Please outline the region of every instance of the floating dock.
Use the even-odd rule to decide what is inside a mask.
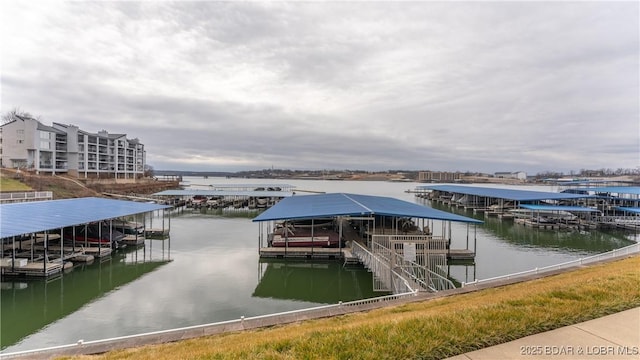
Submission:
[[[343,249],[339,248],[302,247],[264,247],[259,250],[260,257],[269,258],[317,259],[328,259],[333,260],[344,259]]]
[[[292,247],[285,248],[283,247],[264,247],[259,249],[259,253],[260,257],[265,258],[294,259],[344,260],[347,263],[351,264],[359,262],[355,256],[351,253],[351,248],[346,248]],[[475,258],[475,252],[467,249],[451,249],[447,250],[436,251],[432,250],[432,254],[446,254],[447,259],[454,261],[473,261]]]

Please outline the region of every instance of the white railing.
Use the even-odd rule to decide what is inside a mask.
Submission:
[[[430,275],[428,278],[430,282],[429,289],[435,292],[438,291],[454,289],[456,288],[454,283],[449,279],[429,269],[427,269]]]
[[[49,200],[53,198],[53,193],[50,191],[32,191],[30,192],[16,192],[0,193],[0,202],[13,202],[28,201],[45,200]]]
[[[446,251],[448,247],[448,241],[443,238],[434,239],[430,236],[418,235],[374,235],[372,238],[371,253],[396,271],[415,287],[435,292],[443,290],[455,289],[453,282],[438,272],[439,268],[447,266],[446,255],[434,254],[435,251]],[[405,246],[409,243],[413,245],[414,253],[413,260],[405,256]]]
[[[356,256],[372,273],[374,277],[374,291],[378,286],[378,290],[391,290],[394,294],[403,293],[416,292],[418,289],[413,289],[406,279],[395,271],[391,269],[388,261],[382,259],[370,252],[364,247],[356,242],[352,242],[352,254]]]
[[[80,340],[76,343],[45,348],[8,353],[0,352],[0,358],[20,357],[58,351],[73,351],[84,346],[107,344],[113,342],[130,340],[145,337],[183,333],[196,330],[203,330],[207,328],[222,327],[229,325],[238,325],[242,327],[250,328],[252,323],[262,323],[267,324],[269,320],[280,321],[285,316],[291,317],[290,322],[298,321],[296,315],[301,320],[309,319],[309,314],[315,312],[375,304],[417,296],[418,290],[411,290],[406,292],[379,297],[346,302],[278,313],[238,319],[159,331],[139,334],[92,341],[86,341]],[[484,283],[513,278],[585,264],[591,263],[624,255],[630,255],[640,252],[640,242],[633,245],[608,252],[560,264],[488,279],[478,280],[466,284],[472,284]],[[408,282],[398,275],[398,281],[404,281],[404,286],[410,288]],[[358,251],[354,245],[352,252],[356,254],[360,249],[369,252],[361,246]],[[190,337],[180,337],[185,340]],[[228,329],[238,329],[230,327]]]
[[[563,263],[525,271],[480,280],[476,280],[472,282],[462,283],[462,286],[489,283],[497,281],[512,279],[532,275],[563,269],[580,265],[588,264],[625,255],[631,255],[640,252],[640,242],[626,247],[595,255]]]
[[[38,349],[7,353],[0,352],[0,358],[5,358],[31,356],[41,353],[72,351],[88,346],[105,345],[109,343],[120,342],[146,337],[150,337],[164,335],[179,334],[218,327],[228,329],[227,331],[235,331],[239,329],[259,327],[260,325],[269,326],[277,322],[283,323],[294,322],[310,319],[310,314],[314,312],[319,312],[344,309],[345,308],[356,308],[360,306],[368,306],[374,304],[381,304],[391,301],[403,299],[416,296],[418,292],[413,290],[408,292],[378,297],[321,306],[251,317],[245,317],[243,316],[238,319],[192,326],[158,331],[91,341],[78,340],[76,343]],[[188,335],[180,338],[180,340],[184,340],[190,338]],[[203,335],[193,335],[191,338],[195,337]]]
[[[414,282],[421,288],[435,292],[445,290],[454,289],[456,288],[453,282],[444,276],[424,266],[412,261],[404,260],[401,254],[395,254],[395,263],[398,264],[403,263],[398,268],[401,274],[404,274],[409,280]]]

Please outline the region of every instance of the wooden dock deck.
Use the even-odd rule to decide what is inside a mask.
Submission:
[[[474,261],[475,257],[475,252],[472,251],[468,249],[452,249],[448,250],[447,255],[448,260],[455,261]]]
[[[269,258],[319,259],[342,259],[344,256],[341,248],[330,248],[308,247],[264,247],[259,250],[260,257]]]
[[[43,261],[35,261],[33,262],[29,261],[26,265],[18,267],[13,268],[10,266],[3,266],[1,270],[3,275],[14,276],[44,277],[48,277],[60,273],[67,266],[73,265],[69,262],[65,263],[59,262],[61,261],[43,263]]]

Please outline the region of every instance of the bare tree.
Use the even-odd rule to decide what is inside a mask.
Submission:
[[[150,178],[154,177],[154,170],[153,166],[146,164],[145,165],[144,172],[144,176],[146,177],[150,177]]]
[[[30,113],[20,110],[19,106],[14,108],[14,109],[2,115],[0,123],[0,125],[3,125],[10,122],[18,119],[18,117],[33,118],[34,118]]]

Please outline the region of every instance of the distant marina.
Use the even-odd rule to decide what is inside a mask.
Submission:
[[[482,213],[487,217],[493,216],[502,219],[513,219],[515,223],[536,228],[555,230],[562,229],[570,229],[585,230],[619,228],[634,231],[640,230],[640,187],[630,186],[608,186],[567,188],[560,192],[546,192],[497,188],[450,185],[429,185],[415,187],[416,196],[441,204],[458,207],[478,213]],[[579,181],[578,185],[586,184]]]
[[[286,191],[283,185],[290,184],[296,195],[280,197],[279,201],[325,193],[363,193],[384,198],[394,198],[408,203],[431,204],[435,207],[485,221],[478,225],[453,222],[445,227],[433,219],[407,221],[404,216],[398,216],[386,225],[384,220],[363,215],[362,220],[344,217],[305,222],[303,218],[286,220],[293,225],[295,234],[310,241],[308,248],[289,245],[288,225],[282,221],[250,222],[256,215],[247,203],[237,208],[231,204],[224,208],[186,206],[190,197],[184,195],[184,203],[170,211],[164,223],[169,230],[166,240],[154,243],[145,236],[145,246],[129,245],[123,249],[114,248],[111,255],[90,263],[78,263],[73,271],[47,281],[48,286],[38,286],[44,281],[2,277],[2,311],[25,313],[28,302],[42,313],[49,306],[62,306],[42,301],[54,296],[70,306],[82,291],[68,285],[91,269],[93,275],[87,279],[87,285],[105,281],[114,267],[125,261],[128,265],[127,279],[114,286],[104,287],[92,301],[68,307],[68,311],[33,324],[26,333],[15,333],[3,319],[3,347],[10,351],[75,342],[79,338],[94,339],[132,334],[297,309],[319,304],[360,299],[394,292],[380,273],[371,270],[375,265],[365,263],[367,254],[353,254],[360,251],[355,242],[373,254],[374,244],[381,251],[392,248],[390,241],[386,246],[382,238],[399,243],[414,242],[417,260],[421,255],[420,238],[401,238],[405,236],[431,236],[429,250],[449,252],[468,249],[474,254],[467,260],[457,260],[450,256],[443,262],[436,262],[439,275],[458,286],[462,283],[555,264],[627,246],[638,240],[637,231],[620,229],[565,228],[550,230],[521,226],[506,217],[500,218],[479,211],[416,196],[415,188],[425,184],[401,182],[359,182],[308,180],[271,181],[272,191]],[[232,186],[247,185],[247,179],[185,178],[190,183],[199,184],[184,191],[252,191],[251,195],[264,195],[253,189],[239,189]],[[140,216],[125,220],[135,223],[143,223],[147,229],[161,228],[162,219],[156,214],[151,217]],[[413,256],[414,247],[401,245],[395,252],[402,257]],[[426,268],[426,263],[423,267],[394,266],[400,275]],[[336,247],[322,231],[337,231],[340,239]],[[285,246],[272,246],[278,228],[281,236],[286,235]],[[127,302],[127,316],[107,310],[120,307]],[[143,299],[153,295],[153,307],[129,299]],[[159,261],[164,265],[141,271],[143,265]],[[177,313],[174,305],[177,301],[190,310]],[[299,289],[292,284],[299,283],[303,270],[306,285]],[[527,190],[546,190],[554,193],[551,187],[526,187]],[[268,251],[287,252],[287,256],[268,256]],[[438,278],[442,287],[447,282],[435,276],[430,278],[432,287]],[[175,200],[179,195],[170,195],[157,201]],[[216,188],[218,183],[230,185],[226,190]],[[407,282],[414,288],[420,277]],[[28,290],[33,301],[24,301]],[[220,194],[206,194],[208,200]],[[333,253],[320,259],[322,252]],[[292,256],[302,248],[301,256]],[[257,214],[268,214],[263,209]],[[15,298],[18,302],[4,301]]]

